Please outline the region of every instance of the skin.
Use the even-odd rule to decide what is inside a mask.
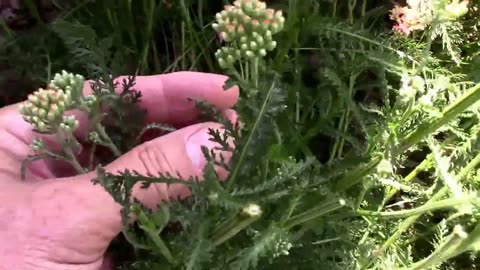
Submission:
[[[28,168],[26,181],[20,179],[20,168],[22,160],[32,152],[29,146],[33,138],[39,136],[32,132],[31,126],[23,120],[18,111],[18,103],[0,109],[0,191],[0,269],[34,270],[38,269],[63,270],[88,270],[111,269],[110,261],[106,259],[105,252],[110,243],[121,231],[120,207],[102,187],[91,182],[95,174],[76,175],[67,165],[49,161],[37,161]],[[135,89],[142,92],[142,107],[148,110],[147,122],[161,122],[183,127],[172,133],[143,143],[105,167],[107,171],[114,173],[128,169],[141,173],[178,172],[186,179],[190,176],[199,176],[205,161],[199,147],[203,144],[211,149],[216,146],[209,141],[208,128],[221,129],[221,124],[211,122],[197,123],[198,112],[194,105],[188,98],[202,99],[214,105],[225,113],[231,121],[235,121],[235,113],[230,109],[237,102],[239,91],[237,87],[223,91],[223,84],[227,78],[221,75],[191,72],[179,72],[170,74],[138,77]],[[134,189],[134,196],[151,208],[162,202],[189,195],[188,189],[181,185],[170,186],[158,185],[146,190],[138,188]],[[79,137],[86,124],[85,119],[79,112],[73,112],[80,121]],[[218,175],[226,178],[226,172],[217,168]],[[83,91],[88,94],[92,91],[86,83]],[[52,138],[42,137],[48,142]]]

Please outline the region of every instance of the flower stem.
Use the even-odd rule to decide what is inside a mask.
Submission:
[[[474,195],[466,196],[462,198],[447,199],[426,204],[422,206],[412,209],[404,210],[389,212],[381,212],[362,210],[357,210],[357,214],[365,216],[373,216],[389,218],[401,218],[408,217],[414,215],[419,215],[430,212],[440,209],[450,208],[466,203],[474,202],[475,203],[480,203],[480,199],[477,194]]]
[[[467,109],[472,105],[476,103],[480,98],[480,84],[473,86],[473,87],[459,99],[449,106],[443,110],[442,116],[430,122],[426,122],[419,126],[417,130],[409,134],[403,139],[401,144],[397,152],[403,152],[409,148],[422,140],[427,136],[452,120]]]
[[[233,186],[235,182],[240,169],[245,158],[245,156],[253,138],[253,137],[260,125],[261,120],[262,120],[266,110],[267,105],[269,101],[275,87],[275,83],[273,83],[268,91],[263,103],[256,120],[246,140],[246,142],[244,146],[241,151],[239,159],[232,172],[229,178],[227,186],[227,189],[229,189]]]
[[[325,214],[336,210],[345,206],[345,201],[341,199],[334,199],[336,200],[331,200],[321,204],[318,206],[296,215],[292,217],[285,223],[284,228],[289,229],[297,225],[307,222],[311,220],[319,217]]]
[[[435,131],[452,120],[471,106],[480,100],[480,83],[474,86],[466,93],[462,97],[446,108],[444,110],[441,117],[435,120],[421,124],[417,130],[405,136],[401,141],[400,145],[395,152],[401,154],[412,146],[416,144]],[[337,191],[344,191],[361,181],[362,181],[363,177],[375,169],[381,159],[380,157],[374,157],[371,161],[364,165],[349,173],[339,180],[337,186]]]
[[[452,252],[454,252],[459,246],[467,236],[465,232],[463,232],[461,228],[457,225],[454,230],[452,234],[447,237],[447,238],[431,255],[407,268],[405,269],[412,270],[428,269],[432,267],[440,264],[452,256]]]
[[[105,146],[106,146],[118,157],[122,155],[121,151],[118,149],[106,132],[104,127],[99,123],[97,123],[96,127],[97,131],[99,134],[106,142]]]
[[[256,221],[261,217],[261,212],[256,213],[246,213],[242,211],[242,212],[236,214],[228,219],[224,222],[219,225],[214,231],[212,235],[212,242],[215,247],[223,243],[237,234],[251,224]]]
[[[75,169],[78,173],[82,174],[88,172],[85,168],[84,169],[78,161],[71,148],[71,147],[66,146],[68,147],[63,148],[66,155],[66,159]]]
[[[365,266],[367,267],[387,249],[394,241],[414,223],[422,214],[418,214],[409,217],[402,222],[400,224],[394,234],[388,238],[386,242],[373,254],[371,261]],[[476,157],[469,162],[460,172],[456,178],[460,181],[471,171],[477,167],[480,163],[480,152]],[[428,205],[438,200],[444,196],[448,193],[449,188],[445,186],[437,192],[424,206]],[[480,225],[478,229],[480,231]]]
[[[258,89],[259,83],[259,59],[260,58],[256,57],[252,59],[252,63],[251,68],[252,66],[252,78],[254,82],[255,88]]]

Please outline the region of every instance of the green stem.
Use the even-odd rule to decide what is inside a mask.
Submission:
[[[370,262],[366,264],[367,268],[377,258],[404,232],[422,215],[419,214],[417,215],[411,216],[402,222],[400,224],[394,234],[383,244],[381,248],[376,251]],[[470,171],[471,171],[480,165],[480,153],[478,153],[475,158],[470,161],[460,172],[457,177],[460,182]],[[425,205],[432,203],[438,200],[447,194],[449,189],[445,186],[437,192]]]
[[[416,144],[435,131],[452,120],[471,106],[477,102],[480,98],[480,84],[477,84],[467,91],[462,97],[446,108],[444,110],[441,117],[435,120],[421,124],[417,130],[405,136],[401,141],[400,145],[396,151],[397,154],[401,154],[412,146]],[[380,161],[381,157],[374,157],[373,160],[346,175],[338,181],[337,187],[337,191],[343,191],[362,181],[363,177],[374,170]]]
[[[152,231],[147,228],[141,228],[147,233],[149,237],[154,243],[159,250],[160,253],[167,259],[169,263],[174,264],[176,263],[174,258],[170,251],[158,234],[154,231]]]
[[[336,189],[337,192],[341,192],[346,190],[353,186],[359,182],[362,181],[363,177],[373,171],[381,161],[381,157],[379,156],[374,156],[371,161],[365,164],[360,166],[352,171],[348,173],[337,182]]]
[[[409,183],[421,172],[427,168],[429,164],[432,160],[433,156],[431,155],[432,154],[428,155],[426,159],[425,159],[413,170],[404,178],[402,182],[405,183]],[[396,188],[392,187],[387,193],[387,194],[384,200],[386,202],[399,190]]]
[[[419,215],[441,209],[449,208],[453,208],[458,205],[471,202],[475,203],[480,203],[480,199],[476,194],[475,196],[469,195],[471,196],[466,196],[462,198],[447,199],[426,204],[422,206],[412,209],[396,211],[388,212],[380,212],[364,210],[357,210],[357,214],[365,216],[372,216],[388,218],[402,218],[409,217],[413,215]]]
[[[365,25],[365,17],[367,4],[367,0],[363,0],[361,14],[362,21],[361,26],[362,29],[364,29]]]
[[[466,237],[464,232],[454,230],[454,231],[431,255],[407,268],[405,269],[413,270],[428,269],[432,267],[436,266],[440,264],[446,260],[451,257],[453,251],[457,249],[464,239]]]
[[[241,212],[236,214],[232,217],[228,219],[215,228],[212,237],[212,242],[214,246],[218,246],[236,235],[241,231],[256,221],[261,217],[261,213],[245,213]]]
[[[65,156],[66,154],[66,159],[75,169],[79,174],[83,174],[87,172],[87,170],[81,166],[81,165],[78,161],[71,148],[72,147],[65,147],[64,150]]]
[[[470,250],[477,249],[480,243],[480,224],[477,224],[474,229],[470,232],[467,238],[463,240],[461,244],[456,249],[452,251],[451,257],[453,257]]]
[[[403,152],[419,142],[424,139],[424,138],[452,120],[467,109],[472,105],[476,103],[480,98],[480,84],[477,84],[470,89],[459,99],[443,110],[442,116],[430,122],[426,122],[421,125],[417,130],[409,134],[403,139],[398,151],[399,152]]]
[[[337,9],[337,0],[333,0],[332,7],[332,17],[336,18],[334,17],[336,17]]]
[[[349,98],[347,102],[347,108],[345,109],[344,120],[342,128],[343,133],[347,132],[350,121],[351,105],[351,100],[353,97],[354,86],[355,86],[356,79],[358,75],[356,74],[351,74],[350,78],[349,79]],[[343,137],[341,137],[339,147],[337,153],[337,158],[341,158],[343,151],[345,140]]]
[[[349,0],[348,4],[348,8],[349,12],[348,16],[350,24],[353,24],[354,22],[354,9],[356,5],[356,1],[358,0]]]
[[[107,141],[106,142],[105,146],[106,146],[118,157],[122,155],[121,151],[118,149],[106,132],[104,127],[99,123],[97,123],[96,128],[97,131],[103,140]]]
[[[228,181],[227,188],[230,189],[234,184],[236,180],[237,176],[245,158],[245,156],[253,138],[253,136],[256,132],[265,113],[267,105],[269,101],[275,87],[275,83],[272,83],[272,85],[268,91],[263,103],[260,111],[251,131],[248,136],[245,144],[241,151],[239,159],[232,172],[229,180]]]
[[[297,225],[307,222],[311,220],[319,217],[327,213],[329,213],[345,206],[345,201],[341,199],[332,200],[325,202],[327,203],[322,203],[318,206],[296,215],[292,217],[284,224],[284,228],[289,229]]]
[[[259,74],[258,70],[259,66],[259,59],[260,58],[256,57],[252,59],[252,67],[251,65],[252,71],[252,78],[254,82],[255,87],[258,91],[259,79]]]

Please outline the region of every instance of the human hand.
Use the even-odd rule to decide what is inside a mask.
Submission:
[[[30,144],[35,136],[30,125],[23,120],[18,110],[19,103],[0,109],[0,210],[0,269],[32,270],[36,269],[63,270],[96,270],[107,266],[104,259],[105,252],[112,239],[121,232],[122,226],[120,212],[121,208],[100,185],[94,185],[91,181],[96,175],[92,173],[81,175],[74,175],[61,163],[43,160],[32,163],[27,171],[26,180],[22,181],[20,175],[21,162],[27,155],[32,154]],[[222,86],[227,78],[221,75],[191,72],[179,72],[165,75],[145,76],[136,77],[135,90],[142,92],[141,106],[148,110],[147,122],[158,122],[176,125],[187,126],[174,132],[142,144],[104,167],[108,172],[115,173],[128,169],[137,171],[142,174],[173,173],[179,172],[182,177],[197,176],[201,178],[201,170],[206,162],[200,149],[202,144],[211,149],[215,146],[209,141],[208,128],[221,129],[220,123],[195,123],[198,112],[190,98],[203,100],[224,111],[230,120],[235,121],[235,113],[230,109],[237,101],[239,93],[237,86],[225,91]],[[180,196],[187,196],[189,191],[183,186],[172,186],[167,190],[166,185],[154,185],[147,190],[135,189],[133,195],[148,206],[152,207],[161,201]],[[76,115],[80,121],[79,132],[85,131],[86,121],[80,115]],[[86,83],[83,91],[88,94],[91,90]],[[225,176],[226,172],[218,169],[221,178]]]

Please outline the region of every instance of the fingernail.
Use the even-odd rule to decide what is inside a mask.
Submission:
[[[204,128],[191,135],[187,138],[186,147],[187,153],[192,162],[193,166],[199,171],[197,172],[202,172],[204,167],[207,162],[205,157],[202,151],[202,146],[204,146],[211,150],[218,144],[210,140],[210,136],[208,128]]]

